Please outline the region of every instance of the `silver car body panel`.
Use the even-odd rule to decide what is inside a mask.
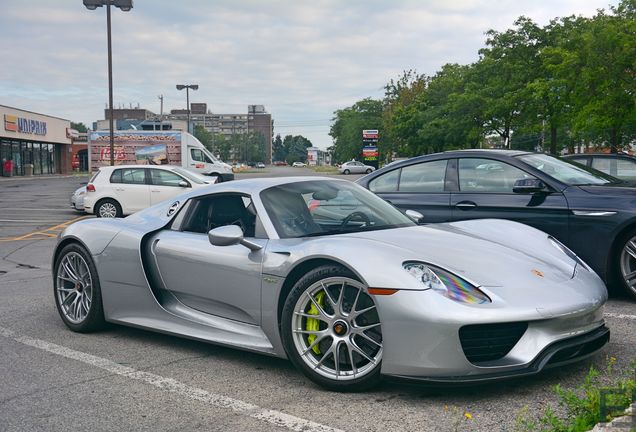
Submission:
[[[298,266],[311,260],[327,260],[340,263],[353,271],[367,287],[400,289],[396,294],[375,296],[382,327],[384,350],[382,368],[384,374],[421,379],[464,379],[468,377],[509,376],[528,369],[545,350],[557,343],[604,328],[602,307],[607,298],[606,288],[598,276],[581,264],[577,264],[552,244],[545,233],[519,223],[502,220],[478,220],[299,239],[280,239],[258,195],[266,188],[291,182],[322,179],[312,177],[243,180],[217,184],[184,194],[120,220],[93,219],[81,221],[70,226],[61,234],[56,252],[68,241],[79,241],[91,252],[100,278],[105,317],[109,321],[286,358],[279,330],[279,300],[287,277]],[[269,239],[251,239],[263,248],[254,252],[243,246],[211,246],[206,235],[171,230],[169,226],[191,198],[226,191],[250,195]],[[457,331],[463,326],[473,324],[522,322],[528,322],[528,328],[521,339],[504,358],[488,364],[472,364],[463,354]],[[405,261],[421,261],[458,275],[488,295],[493,302],[475,305],[460,303],[431,290],[424,290],[419,282],[401,268]]]

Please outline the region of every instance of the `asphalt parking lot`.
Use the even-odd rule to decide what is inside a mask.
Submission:
[[[581,382],[592,365],[604,372],[609,357],[617,358],[613,374],[627,374],[636,353],[636,303],[624,298],[611,298],[605,309],[607,322],[612,332],[611,343],[594,358],[574,365],[544,372],[538,376],[485,385],[462,387],[435,387],[388,381],[370,392],[355,394],[331,393],[313,385],[287,361],[125,327],[113,326],[101,333],[81,334],[70,332],[58,317],[54,304],[50,261],[57,233],[82,215],[70,209],[68,201],[71,192],[88,179],[84,176],[0,180],[0,390],[0,430],[125,430],[286,431],[380,431],[393,430],[416,431],[515,431],[517,417],[523,408],[532,416],[538,416],[548,405],[558,409],[552,386],[575,387]],[[263,175],[313,175],[310,169],[270,168],[260,173],[238,175],[239,178]]]

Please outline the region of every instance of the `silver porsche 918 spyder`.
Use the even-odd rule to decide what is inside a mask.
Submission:
[[[479,220],[421,226],[383,200],[359,186],[343,180],[307,177],[241,180],[213,185],[159,204],[121,220],[91,219],[72,224],[61,234],[53,258],[54,299],[62,319],[71,330],[82,332],[97,330],[109,321],[290,359],[309,379],[332,390],[361,390],[376,384],[382,375],[434,382],[470,382],[526,375],[591,356],[610,339],[602,316],[607,290],[597,275],[569,249],[543,232],[515,222],[500,220]]]

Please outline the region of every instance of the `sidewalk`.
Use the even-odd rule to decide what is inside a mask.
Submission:
[[[78,173],[74,174],[50,174],[44,175],[22,176],[0,177],[0,182],[19,180],[26,181],[26,180],[49,179],[74,178],[72,177],[89,177],[89,173]]]

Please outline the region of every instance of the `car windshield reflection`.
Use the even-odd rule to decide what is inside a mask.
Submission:
[[[282,185],[266,189],[261,194],[261,199],[273,224],[281,238],[311,237],[394,228],[416,225],[411,219],[380,198],[357,185],[346,182],[324,180],[326,181],[307,181]]]

